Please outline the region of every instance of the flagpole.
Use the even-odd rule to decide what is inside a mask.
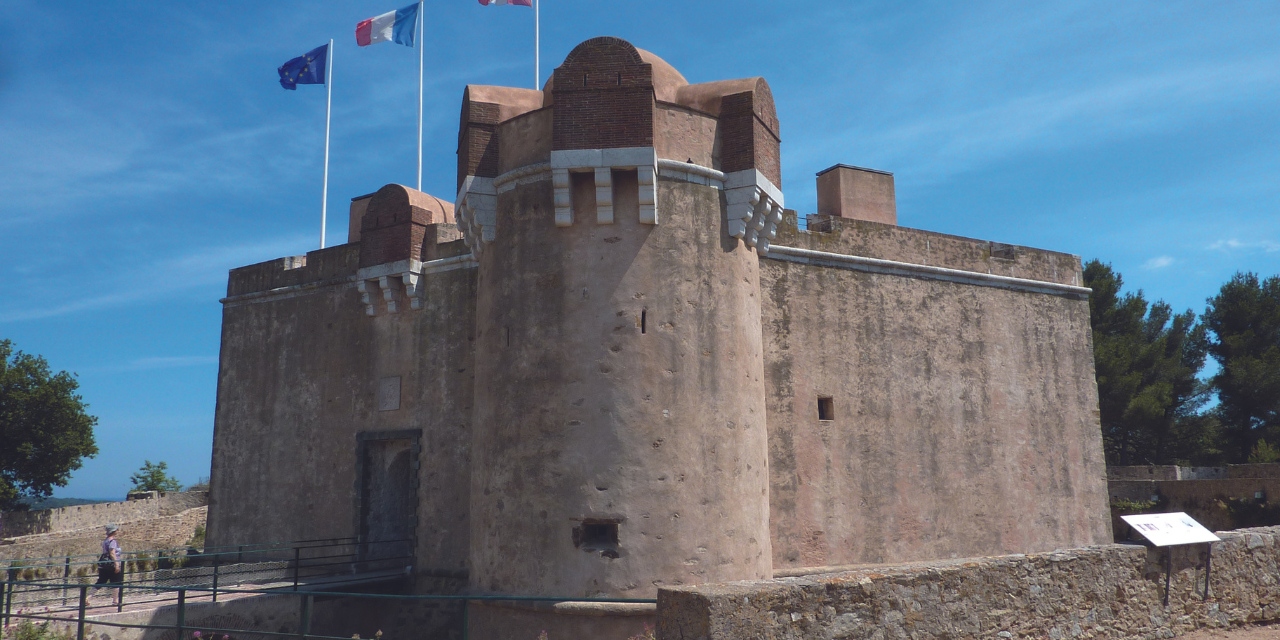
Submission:
[[[333,51],[333,40],[330,39],[326,54],[326,85],[327,91],[326,112],[325,147],[322,201],[322,216],[320,240],[320,249],[325,249],[325,235],[327,219],[327,191],[329,167],[330,133],[330,123],[332,88],[332,68],[334,56]]]
[[[423,94],[423,60],[425,41],[423,30],[423,1],[419,0],[418,15],[419,22],[417,35],[419,52],[419,84],[418,107],[418,145],[417,168],[417,190],[422,191],[422,158],[423,154],[422,129]]]
[[[534,89],[537,90],[541,88],[539,85],[540,77],[540,26],[539,5],[538,0],[533,0],[535,12],[535,80]]]

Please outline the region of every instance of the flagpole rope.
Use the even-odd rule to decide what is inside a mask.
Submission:
[[[325,249],[325,235],[327,220],[327,192],[329,167],[330,133],[331,100],[332,94],[332,67],[334,58],[333,49],[333,40],[330,39],[326,54],[326,87],[327,91],[326,112],[325,147],[322,197],[322,215],[320,241],[320,249]]]

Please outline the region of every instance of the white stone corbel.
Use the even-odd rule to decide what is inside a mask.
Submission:
[[[747,246],[755,248],[760,255],[767,254],[769,243],[776,235],[777,224],[781,221],[784,202],[782,192],[755,168],[726,174],[725,185],[729,231],[730,236],[742,239]]]
[[[410,301],[410,308],[414,310],[418,310],[422,308],[422,302],[419,296],[418,288],[417,288],[420,277],[418,273],[410,272],[401,274],[402,282],[406,298]]]
[[[424,264],[414,258],[358,269],[356,276],[356,284],[367,316],[377,316],[376,290],[380,289],[388,313],[397,313],[401,308],[397,291],[402,290],[409,303],[409,309],[422,309],[418,284]]]
[[[378,284],[382,291],[384,300],[386,304],[388,313],[394,314],[398,312],[395,296],[395,291],[392,284],[396,280],[391,276],[382,276],[378,278]]]
[[[573,225],[573,215],[569,172],[567,168],[552,168],[552,176],[555,218],[555,226],[560,227],[568,227]]]
[[[496,238],[496,193],[493,183],[493,179],[475,176],[467,176],[464,180],[455,202],[455,219],[458,227],[473,254],[479,255],[483,248],[483,244],[491,242]]]
[[[643,224],[658,224],[656,205],[655,179],[656,171],[654,167],[642,166],[637,168],[639,200],[639,222]]]
[[[562,227],[572,226],[574,218],[570,172],[592,172],[595,179],[596,197],[596,219],[598,224],[614,224],[614,214],[611,171],[615,169],[636,169],[639,185],[639,222],[647,224],[657,224],[656,200],[654,186],[657,173],[657,157],[654,147],[630,147],[624,148],[551,151],[550,162],[555,199],[555,224]]]
[[[368,285],[368,281],[362,279],[357,281],[357,289],[361,296],[361,302],[366,306],[366,315],[371,316],[376,316],[376,307],[371,297],[372,293]]]
[[[594,172],[595,180],[596,198],[597,224],[614,224],[612,175],[612,169],[608,167],[597,167]]]

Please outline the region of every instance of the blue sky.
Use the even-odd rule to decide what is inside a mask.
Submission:
[[[1195,312],[1235,271],[1280,272],[1280,2],[1001,2],[827,3],[546,0],[542,9],[542,80],[578,42],[599,35],[620,36],[667,59],[692,82],[760,75],[771,83],[782,125],[784,190],[789,207],[808,213],[815,209],[814,172],[840,162],[895,172],[900,225],[1074,253],[1111,262],[1131,288]],[[313,250],[318,242],[325,88],[280,89],[275,67],[333,38],[335,47],[329,238],[344,241],[348,198],[415,179],[416,52],[392,43],[357,49],[353,33],[357,21],[397,8],[401,0],[359,0],[189,3],[4,0],[0,28],[0,336],[47,358],[54,369],[76,372],[98,426],[99,455],[77,472],[58,496],[121,497],[144,459],[167,461],[185,484],[209,473],[222,297],[228,268]],[[533,86],[533,14],[527,7],[483,7],[473,0],[427,2],[424,191],[453,199],[459,102],[465,83]]]

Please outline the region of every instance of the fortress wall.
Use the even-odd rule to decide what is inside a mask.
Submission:
[[[775,569],[862,562],[889,562],[1048,550],[1110,541],[1105,474],[1098,421],[1087,300],[1077,298],[761,259],[761,282],[770,438],[771,516]],[[931,242],[952,264],[971,265],[982,257],[971,241],[856,221],[857,232],[827,242],[814,238],[808,247],[783,233],[776,244],[828,249],[834,244],[857,249],[860,237],[873,234],[889,241],[877,257],[899,259]],[[1045,256],[1028,249],[1002,271],[1041,274],[1052,260],[1079,265],[1074,257]],[[818,398],[831,397],[835,416],[819,420]],[[1076,272],[1063,270],[1058,279],[1070,281]]]
[[[202,492],[171,492],[153,499],[102,503],[33,511],[4,513],[3,537],[8,538],[100,527],[112,522],[120,524],[171,515],[193,508],[207,504],[209,494]]]
[[[504,122],[498,126],[499,135],[498,174],[532,164],[548,161],[551,149],[552,133],[552,109],[544,108],[521,115]]]
[[[550,180],[518,186],[498,199],[498,235],[482,255],[480,298],[477,303],[477,383],[472,495],[472,586],[481,591],[569,596],[651,597],[659,586],[769,575],[766,449],[756,256],[727,237],[717,189],[663,180],[657,185],[660,225],[641,224],[620,180],[614,224],[598,225],[594,215],[577,215],[571,228],[552,226]],[[616,548],[591,546],[588,526],[617,528]],[[594,189],[581,189],[574,199],[586,212],[594,209]]]
[[[835,638],[853,640],[987,638],[1066,638],[1131,639],[1170,638],[1201,628],[1227,628],[1280,619],[1280,583],[1273,578],[1280,569],[1280,526],[1218,533],[1223,540],[1213,544],[1208,596],[1205,600],[1204,544],[1152,550],[1138,545],[1106,545],[1035,554],[855,568],[828,568],[828,573],[762,581],[663,589],[658,596],[658,637],[696,640]],[[1167,608],[1165,604],[1165,563],[1171,548],[1173,572]]]
[[[706,167],[720,167],[720,157],[719,122],[715,117],[676,105],[665,103],[658,103],[654,112],[655,124],[655,138],[654,143],[657,156],[661,158],[687,162]]]
[[[358,533],[357,461],[359,433],[421,429],[415,477],[420,568],[464,568],[467,547],[467,466],[471,395],[471,312],[474,307],[474,269],[460,269],[424,275],[420,282],[422,310],[412,310],[398,288],[400,312],[389,314],[376,287],[372,295],[378,315],[369,317],[354,282],[345,281],[355,272],[354,264],[337,282],[282,295],[229,300],[224,309],[218,404],[216,409],[208,544],[219,545],[354,536]],[[380,410],[379,385],[399,377],[398,409]]]
[[[814,228],[816,219],[831,231],[815,232],[796,230],[794,218],[788,216],[779,226],[778,237],[773,244],[799,247],[808,249],[1028,279],[1083,287],[1080,258],[1071,254],[999,243],[869,221],[821,216],[810,217],[810,226]]]

